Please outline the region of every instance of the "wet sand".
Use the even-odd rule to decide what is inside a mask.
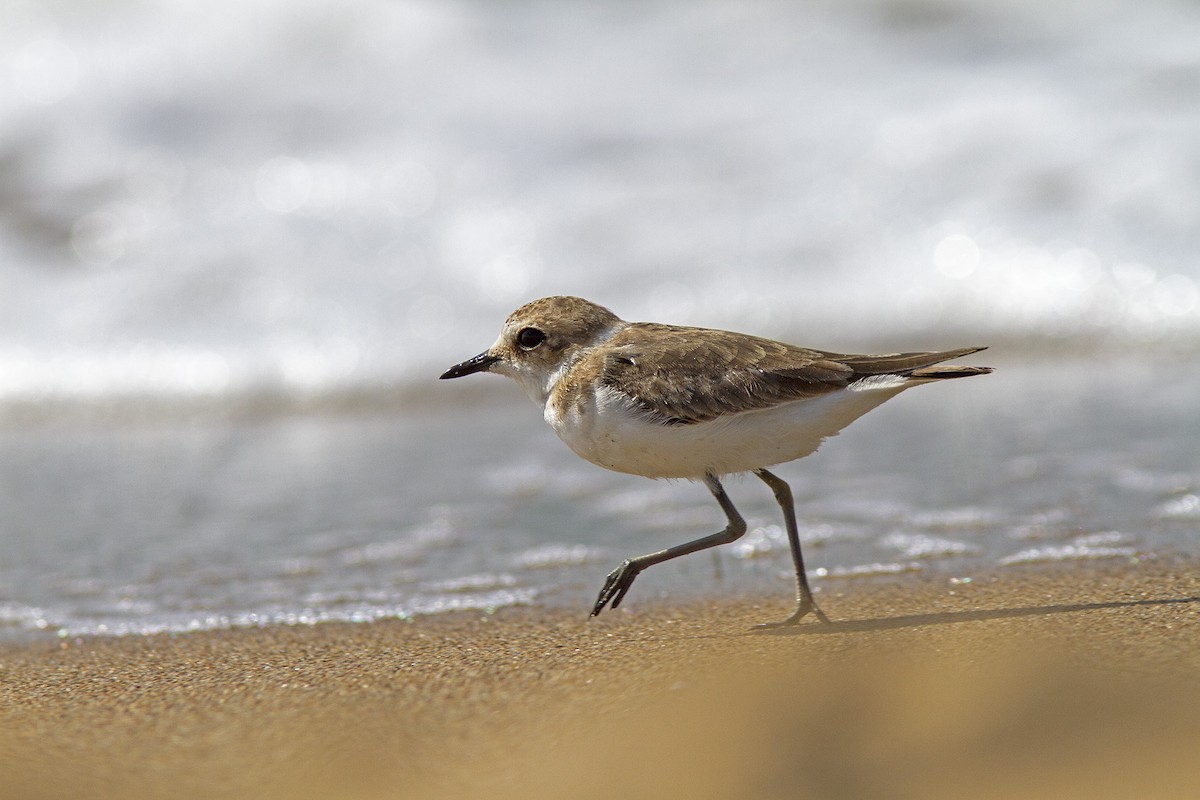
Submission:
[[[750,626],[788,613],[780,599],[715,599],[683,606],[643,601],[590,621],[580,613],[525,609],[370,624],[275,628],[169,636],[56,642],[0,649],[0,798],[78,798],[686,797],[691,798],[1194,797],[1200,776],[1200,576],[1196,563],[1159,559],[1146,562],[1019,570],[959,585],[932,576],[825,587],[819,600],[836,623],[758,632]]]

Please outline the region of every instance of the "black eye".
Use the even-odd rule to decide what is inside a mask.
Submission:
[[[517,335],[517,342],[523,349],[533,349],[545,341],[546,337],[545,333],[535,328],[527,327],[520,330]]]

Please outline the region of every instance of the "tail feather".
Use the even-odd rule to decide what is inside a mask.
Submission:
[[[936,378],[962,377],[990,372],[991,368],[952,366],[935,367],[936,364],[984,350],[987,347],[970,347],[946,351],[901,353],[882,355],[838,355],[830,354],[831,358],[853,369],[856,377],[865,377],[875,375],[898,375],[915,377]]]
[[[993,367],[981,367],[950,365],[934,366],[915,370],[908,376],[915,379],[936,380],[967,377],[992,373]]]

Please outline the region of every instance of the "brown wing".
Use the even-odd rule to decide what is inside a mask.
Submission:
[[[706,421],[724,414],[767,408],[785,402],[821,395],[846,386],[854,375],[854,369],[831,359],[824,353],[735,333],[645,323],[631,326],[606,344],[601,372],[602,383],[633,398],[646,411],[667,424],[682,424]]]
[[[835,391],[864,376],[884,374],[908,374],[918,369],[983,348],[971,348],[940,353],[911,353],[873,356],[830,353],[731,332],[644,323],[631,325],[605,344],[600,382],[629,396],[650,415],[667,424],[688,424],[710,420],[724,414],[762,409]]]

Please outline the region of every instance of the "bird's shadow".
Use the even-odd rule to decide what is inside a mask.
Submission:
[[[1200,596],[1190,597],[1048,605],[993,609],[930,613],[877,618],[832,621],[827,624],[814,621],[804,624],[756,628],[751,629],[748,633],[756,635],[822,635],[879,631],[988,620],[1036,616],[1094,610],[1192,603],[1200,602]]]

